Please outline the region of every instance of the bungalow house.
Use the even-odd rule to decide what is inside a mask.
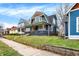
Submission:
[[[65,27],[65,36],[68,36],[69,39],[79,39],[79,3],[74,4],[71,8],[70,8],[66,14],[66,17],[69,19],[66,19],[65,23],[64,21]]]
[[[48,16],[44,13],[39,11],[36,11],[32,17],[31,19],[31,24],[33,25],[31,26],[31,33],[36,35],[50,35],[53,34],[53,31],[55,31],[56,32],[56,27],[55,27],[57,23],[56,23],[56,20],[57,20],[55,15]],[[55,24],[53,23],[54,20]],[[53,29],[55,29],[53,30]]]
[[[18,34],[19,32],[18,33],[18,28],[15,26],[14,26],[10,28],[6,28],[4,31],[4,34]]]
[[[15,26],[14,26],[10,28],[9,34],[18,34],[18,28]]]

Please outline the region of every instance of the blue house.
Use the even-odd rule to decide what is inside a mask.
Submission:
[[[66,19],[65,23],[64,21],[65,27],[65,36],[68,36],[69,39],[79,39],[79,3],[77,3],[73,5],[68,11],[66,15],[66,17],[69,19]]]

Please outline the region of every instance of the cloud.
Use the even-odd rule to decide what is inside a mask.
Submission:
[[[39,10],[44,12],[45,14],[50,15],[55,13],[56,12],[56,8],[59,6],[54,6],[45,5],[41,6],[31,6],[33,7],[26,6],[14,8],[11,8],[7,7],[9,8],[1,7],[0,8],[0,14],[6,16],[8,16],[16,18],[23,18],[27,19],[31,18],[34,13],[34,12]],[[6,22],[2,22],[4,26],[4,28],[10,27],[9,28],[13,26],[17,26],[17,24],[11,24]],[[28,7],[30,8],[27,8]]]
[[[0,20],[0,24],[2,24],[4,29],[9,28],[11,28],[13,26],[17,26],[17,24],[12,24],[5,22],[1,22]]]
[[[29,9],[25,7],[21,7],[13,9],[14,8],[0,8],[0,14],[9,16],[16,17],[24,17],[31,16],[35,11],[40,9],[44,7],[42,6],[37,7],[39,6],[34,6],[36,7],[29,8]]]
[[[43,6],[34,6],[30,8],[24,7],[26,6],[22,7],[20,7],[13,9],[15,8],[0,8],[0,14],[13,17],[20,18],[29,18],[33,15],[35,11],[40,10],[44,11],[45,13],[49,14],[53,13],[54,10],[55,12],[55,7],[45,5]]]

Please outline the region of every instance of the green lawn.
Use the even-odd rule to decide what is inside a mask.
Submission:
[[[4,36],[8,39],[16,41],[22,43],[26,45],[30,45],[36,47],[40,47],[42,45],[48,44],[49,45],[53,45],[57,46],[70,48],[77,49],[79,50],[79,41],[77,40],[73,40],[65,39],[55,36],[23,36],[21,35],[22,36],[9,35]]]
[[[10,47],[5,44],[4,43],[0,41],[0,56],[21,56],[21,55]]]

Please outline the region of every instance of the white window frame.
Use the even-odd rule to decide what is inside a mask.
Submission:
[[[40,22],[40,18],[41,20],[40,16],[36,16],[35,19],[36,24],[38,22]],[[37,19],[38,19],[38,20],[37,21]]]
[[[76,17],[76,32],[79,32],[79,17]]]
[[[53,23],[55,26],[56,22],[56,19],[54,17],[53,19]]]

